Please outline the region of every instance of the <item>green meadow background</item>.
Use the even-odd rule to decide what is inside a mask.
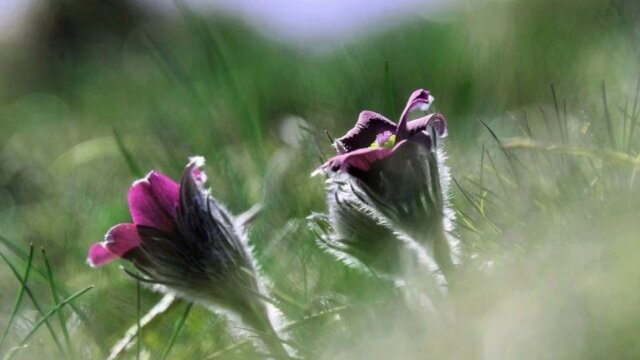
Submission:
[[[640,71],[640,5],[625,0],[505,0],[462,3],[437,16],[405,22],[322,50],[291,46],[269,39],[247,24],[223,17],[205,17],[182,5],[174,19],[144,16],[116,1],[110,7],[82,6],[80,1],[53,2],[50,21],[43,22],[25,43],[0,48],[0,144],[0,307],[1,359],[100,359],[162,296],[138,285],[115,264],[92,270],[85,262],[87,249],[114,224],[130,221],[125,195],[131,182],[156,168],[177,179],[190,155],[204,155],[212,193],[237,214],[262,201],[265,210],[251,228],[250,237],[263,272],[272,281],[272,296],[290,323],[289,342],[303,359],[640,359],[640,132],[638,95]],[[395,118],[414,88],[429,88],[450,126],[446,146],[453,179],[450,193],[463,253],[459,288],[449,296],[454,315],[432,316],[383,280],[345,266],[319,249],[305,217],[326,210],[323,180],[309,174],[333,153],[324,130],[336,138],[350,128],[363,108]],[[178,301],[141,330],[141,341],[123,353],[120,358],[177,359],[244,359],[261,358],[245,338],[232,336],[223,319],[201,307]]]

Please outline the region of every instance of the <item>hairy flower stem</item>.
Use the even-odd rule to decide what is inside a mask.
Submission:
[[[290,355],[284,347],[282,342],[269,317],[267,307],[261,300],[257,299],[255,303],[249,305],[244,312],[240,314],[242,322],[250,326],[258,332],[260,339],[265,349],[273,359],[291,359]]]
[[[284,347],[282,343],[273,330],[273,334],[268,335],[263,338],[263,341],[273,359],[292,359],[288,353]]]
[[[434,202],[437,206],[436,211],[437,214],[436,219],[433,223],[433,256],[435,261],[447,283],[447,287],[451,289],[453,279],[454,265],[452,258],[452,250],[448,240],[444,225],[446,204],[444,187],[446,190],[447,185],[442,185],[441,171],[440,167],[442,166],[445,174],[448,167],[439,161],[437,151],[443,151],[436,146],[433,151],[427,155],[429,172],[431,178],[432,194],[434,198]],[[432,131],[432,138],[437,140],[436,134]]]
[[[437,266],[437,270],[445,282],[440,285],[445,285],[448,290],[454,287],[455,277],[455,265],[452,256],[452,250],[445,231],[441,218],[434,221],[430,221],[408,233],[408,234],[426,253],[432,261]]]
[[[447,283],[447,287],[450,291],[453,285],[454,279],[454,273],[455,267],[451,255],[451,249],[443,229],[439,229],[434,235],[433,252],[433,258],[440,270]]]

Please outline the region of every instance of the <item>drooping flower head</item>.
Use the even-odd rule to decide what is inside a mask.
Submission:
[[[409,121],[410,114],[417,110],[426,111],[434,99],[427,90],[419,89],[411,94],[397,124],[376,112],[368,111],[361,112],[355,126],[333,144],[337,154],[318,168],[314,174],[326,173],[329,189],[333,188],[336,181],[348,181],[352,196],[361,204],[382,217],[390,224],[427,248],[428,252],[433,253],[443,243],[448,224],[446,201],[446,187],[448,183],[448,173],[438,141],[447,135],[447,128],[444,116],[438,113],[432,113]],[[340,206],[340,203],[329,201],[330,207]]]
[[[104,241],[92,245],[88,254],[88,263],[92,266],[101,266],[119,257],[131,261],[144,276],[144,281],[161,285],[161,289],[168,290],[188,299],[234,316],[247,325],[272,337],[274,332],[268,316],[265,303],[261,300],[263,289],[258,280],[257,273],[242,224],[221,205],[204,187],[206,176],[201,168],[204,162],[203,158],[193,158],[183,171],[180,185],[158,171],[152,171],[144,178],[133,183],[128,193],[128,202],[133,222],[116,225],[107,232]],[[282,347],[272,341],[265,343],[275,355],[286,355]]]
[[[399,122],[395,124],[382,115],[372,111],[364,111],[360,113],[356,125],[343,136],[335,141],[334,146],[338,155],[330,159],[318,169],[319,171],[346,172],[356,176],[370,170],[374,164],[390,157],[404,148],[414,143],[429,148],[435,145],[436,140],[429,130],[434,129],[437,137],[444,137],[446,133],[446,123],[444,117],[438,113],[430,114],[412,121],[408,120],[410,112],[416,109],[427,110],[434,99],[427,90],[420,89],[414,91],[401,115]]]

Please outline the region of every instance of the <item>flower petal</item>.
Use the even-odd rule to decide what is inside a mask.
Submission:
[[[376,136],[380,133],[387,131],[395,134],[396,125],[382,115],[372,111],[364,111],[359,114],[359,117],[355,127],[350,130],[342,137],[336,140],[336,149],[339,154],[344,154],[351,151],[368,147],[376,140]]]
[[[118,256],[108,251],[103,243],[94,243],[90,248],[88,253],[87,262],[91,267],[98,267],[108,263],[114,260]]]
[[[447,126],[446,121],[443,115],[439,113],[433,113],[409,122],[407,123],[408,137],[409,137],[422,131],[428,130],[428,127],[432,126],[435,130],[437,135],[440,137],[446,136],[447,132]]]
[[[171,179],[158,171],[152,171],[147,178],[148,180],[154,195],[161,207],[169,214],[171,218],[175,218],[175,215],[179,199],[179,185]]]
[[[169,178],[157,171],[152,171],[144,178],[135,182],[129,190],[128,201],[131,214],[134,223],[157,228],[164,231],[170,232],[175,226],[174,222],[176,215],[176,211],[179,198],[179,186]]]
[[[407,123],[407,118],[410,111],[415,107],[422,104],[429,105],[433,100],[433,98],[427,90],[423,89],[417,89],[411,94],[399,120],[396,133],[397,140],[401,140],[406,138],[408,134]]]
[[[139,235],[135,224],[118,224],[110,229],[105,236],[105,240],[103,243],[107,250],[117,256],[121,257],[130,250],[141,245],[141,238]]]
[[[348,171],[351,169],[357,169],[363,171],[369,170],[373,162],[386,158],[393,152],[393,149],[387,148],[361,148],[348,153],[336,156],[330,159],[318,169],[315,173],[319,170],[329,170],[334,172],[341,171]]]

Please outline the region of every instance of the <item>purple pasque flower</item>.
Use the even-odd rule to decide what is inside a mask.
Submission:
[[[168,234],[176,233],[180,198],[180,185],[160,172],[153,169],[145,178],[135,181],[129,190],[128,203],[133,223],[124,223],[113,226],[106,234],[104,241],[93,244],[89,250],[87,262],[93,267],[103,266],[119,257],[123,258],[132,259],[135,252],[139,252],[142,245],[142,237],[139,231],[138,227],[158,230]],[[204,179],[202,173],[196,165],[196,161],[192,161],[187,167],[183,176],[183,180],[203,183]]]
[[[434,129],[437,136],[444,137],[447,129],[444,117],[438,113],[430,114],[412,121],[408,120],[409,113],[416,109],[428,109],[434,99],[427,90],[419,89],[412,93],[397,125],[382,115],[372,111],[361,111],[356,125],[343,136],[335,141],[334,146],[338,155],[330,159],[318,169],[318,171],[345,172],[355,175],[370,170],[373,164],[388,158],[411,143],[416,143],[429,148],[435,144],[435,140],[429,130]]]
[[[144,276],[138,277],[141,281],[156,284],[155,288],[165,292],[170,292],[218,311],[266,335],[262,340],[273,357],[286,357],[287,353],[280,342],[269,317],[263,286],[260,281],[241,218],[235,217],[205,189],[206,175],[201,169],[205,159],[196,156],[186,167],[178,184],[158,171],[152,171],[144,178],[134,182],[129,190],[128,201],[133,222],[116,225],[107,232],[104,241],[92,245],[88,253],[88,263],[94,267],[104,265],[119,257],[131,262]]]
[[[419,89],[411,94],[397,124],[372,111],[361,111],[356,126],[333,143],[338,154],[318,168],[314,174],[321,172],[327,174],[327,182],[330,190],[336,181],[348,181],[350,194],[355,198],[375,216],[382,218],[396,230],[406,235],[405,239],[416,242],[427,251],[443,271],[452,266],[450,245],[447,232],[452,226],[451,212],[447,207],[448,168],[444,165],[444,157],[439,140],[447,135],[446,122],[442,114],[434,113],[409,121],[409,114],[415,110],[426,111],[434,100],[427,90]],[[330,202],[330,207],[341,204]]]

